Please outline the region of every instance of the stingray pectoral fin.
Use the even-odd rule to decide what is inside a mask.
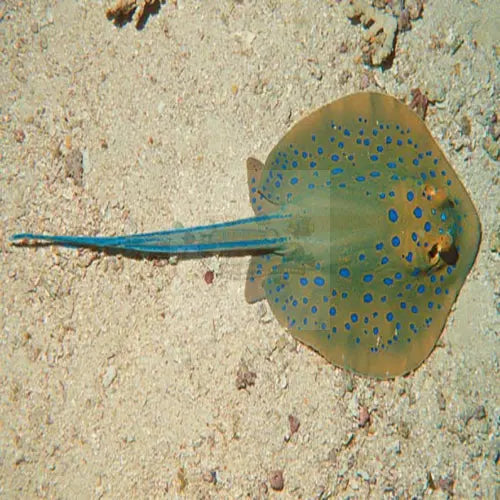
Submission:
[[[247,178],[250,202],[256,215],[261,215],[275,212],[279,209],[279,205],[274,204],[266,198],[260,187],[262,183],[262,176],[264,169],[264,164],[255,158],[249,157],[247,160]]]
[[[249,265],[245,287],[245,298],[248,303],[254,303],[262,300],[266,298],[266,293],[264,283],[265,279],[275,270],[276,270],[282,261],[282,257],[280,256],[268,253],[263,255],[256,255],[252,256]]]

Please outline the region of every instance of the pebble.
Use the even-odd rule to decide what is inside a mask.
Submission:
[[[281,470],[275,470],[270,473],[269,478],[270,485],[273,490],[278,491],[282,491],[284,487],[284,482],[283,471]]]

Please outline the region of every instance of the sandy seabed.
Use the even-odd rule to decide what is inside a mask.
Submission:
[[[361,63],[362,27],[353,25],[345,15],[346,1],[168,1],[138,31],[132,22],[119,28],[106,18],[104,2],[42,1],[2,1],[0,95],[0,280],[0,496],[7,498],[121,498],[125,497],[250,498],[280,495],[284,498],[445,498],[496,498],[499,494],[498,475],[500,409],[498,384],[499,272],[498,240],[499,164],[492,159],[491,117],[498,113],[499,12],[497,0],[429,0],[412,29],[399,35],[392,65],[384,71]],[[468,190],[481,216],[483,238],[478,258],[450,316],[438,347],[415,374],[380,383],[334,367],[287,335],[264,303],[248,305],[243,294],[248,258],[209,258],[176,263],[52,247],[22,248],[9,245],[8,236],[21,230],[71,234],[121,234],[216,222],[250,215],[244,162],[248,156],[264,158],[293,123],[317,107],[356,90],[376,90],[409,101],[416,86],[438,101],[428,109],[426,122]],[[283,492],[275,493],[276,471],[283,471]],[[290,415],[301,422],[297,432],[290,432]],[[204,279],[208,269],[216,273],[212,285]]]

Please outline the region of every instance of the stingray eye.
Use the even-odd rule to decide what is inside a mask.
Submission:
[[[439,248],[437,243],[435,244],[434,244],[428,252],[428,254],[429,260],[431,265],[433,265],[437,262],[439,255]]]
[[[428,256],[431,266],[434,266],[438,261],[440,259],[445,263],[449,265],[455,265],[458,260],[459,256],[457,249],[455,245],[449,236],[443,236],[439,238],[438,242],[434,244],[428,252]]]
[[[442,250],[439,254],[441,258],[446,264],[451,265],[455,265],[458,260],[459,256],[459,254],[454,244],[451,244],[446,250]]]

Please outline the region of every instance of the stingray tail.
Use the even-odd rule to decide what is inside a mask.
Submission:
[[[270,214],[211,225],[131,235],[106,237],[48,235],[44,234],[24,233],[15,234],[9,238],[12,242],[25,243],[29,240],[70,247],[85,247],[103,249],[116,249],[143,253],[166,254],[237,252],[280,249],[288,239],[280,229],[284,225],[279,222],[291,216],[284,214]]]

